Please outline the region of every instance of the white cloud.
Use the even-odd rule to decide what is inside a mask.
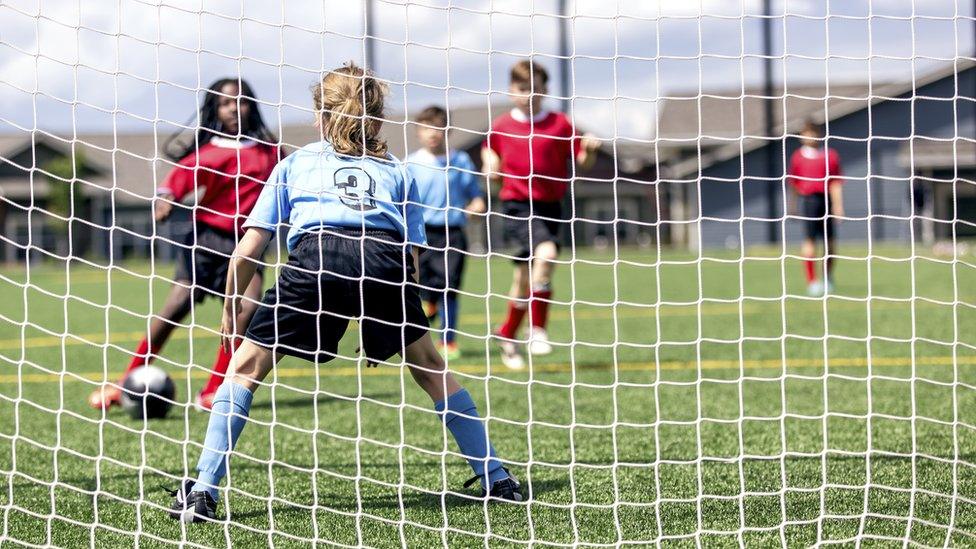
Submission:
[[[120,4],[71,0],[6,0],[0,7],[0,102],[5,106],[3,117],[25,126],[62,129],[76,125],[82,130],[138,127],[146,123],[137,118],[181,123],[193,112],[194,90],[225,74],[239,74],[250,80],[266,105],[268,119],[305,120],[309,86],[322,71],[363,55],[361,0],[122,0]],[[739,55],[759,53],[759,0],[658,0],[578,0],[570,3],[576,94],[594,99],[578,100],[578,116],[601,120],[586,125],[628,136],[647,136],[653,125],[653,106],[658,94],[672,90],[740,86],[742,77],[753,83],[759,75],[759,62]],[[531,53],[540,55],[558,81],[556,0],[375,0],[377,70],[394,83],[391,105],[411,107],[448,98],[455,106],[497,97],[508,87],[506,70],[513,60]],[[963,0],[856,0],[830,3],[832,14],[855,18],[824,18],[823,3],[809,0],[778,0],[773,9],[792,16],[774,21],[777,45],[786,31],[788,60],[784,72],[794,79],[864,80],[868,61],[836,59],[874,54],[950,57],[972,51],[971,22],[953,35],[953,22],[917,20],[916,43],[906,45],[905,22],[889,18],[915,15],[971,16],[971,6]],[[881,59],[870,63],[874,78],[899,78],[910,63]],[[870,20],[871,43],[859,29],[868,29],[867,14],[884,15]]]

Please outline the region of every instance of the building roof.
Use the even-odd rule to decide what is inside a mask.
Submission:
[[[747,88],[743,90],[705,90],[701,95],[671,96],[662,99],[657,135],[660,147],[693,147],[700,141],[704,147],[722,145],[745,136],[765,135],[764,113],[766,99],[761,88]],[[784,114],[790,126],[811,117],[818,117],[822,120],[842,108],[865,107],[871,95],[869,88],[863,84],[846,84],[827,87],[817,85],[789,86],[785,94],[782,88],[774,90],[773,105],[773,134],[785,134],[783,124]]]
[[[151,198],[157,185],[175,165],[167,156],[158,152],[170,134],[170,128],[158,128],[149,132],[111,133],[100,132],[82,133],[72,136],[22,128],[0,121],[0,185],[8,198],[24,200],[34,195],[46,195],[48,183],[48,177],[35,177],[33,181],[26,175],[33,171],[40,175],[43,164],[38,161],[37,149],[45,149],[68,157],[73,149],[83,157],[83,162],[90,170],[90,175],[82,178],[81,192],[114,191],[115,200],[121,203],[143,203]],[[451,110],[449,143],[453,148],[470,150],[482,143],[493,118],[507,111],[509,107],[499,104],[461,107]],[[632,173],[653,164],[653,148],[642,142],[619,140],[604,142],[603,154],[617,156],[619,172]],[[408,151],[419,149],[413,117],[393,112],[380,130],[390,145],[390,152],[402,159]],[[280,128],[279,140],[289,148],[297,148],[320,139],[319,131],[310,124],[292,124]]]
[[[962,137],[938,139],[917,136],[903,145],[900,157],[903,166],[912,167],[917,170],[953,170],[957,168],[976,168],[976,139]]]
[[[672,179],[686,178],[711,165],[757,149],[769,142],[764,136],[764,102],[768,100],[757,88],[707,91],[700,94],[664,97],[661,101],[657,140],[633,140],[622,138],[606,141],[602,148],[603,154],[616,159],[615,165],[619,173],[635,173],[656,163],[655,152],[660,153],[666,177]],[[169,135],[169,128],[156,128],[152,131],[132,133],[81,133],[71,136],[24,128],[0,120],[0,183],[6,196],[16,199],[29,198],[32,193],[46,193],[47,178],[17,177],[40,169],[38,147],[59,155],[70,155],[72,148],[81,154],[90,174],[83,179],[82,190],[112,190],[116,200],[123,203],[143,203],[152,197],[156,184],[172,169],[173,163],[157,151]],[[919,87],[972,68],[976,62],[961,58],[955,63],[938,68],[910,82],[900,82],[869,87],[865,84],[848,84],[825,86],[791,86],[773,91],[773,134],[779,137],[796,134],[806,119],[825,122],[862,110],[873,104],[904,95]],[[448,140],[453,148],[470,150],[483,140],[491,121],[510,108],[502,103],[486,104],[454,108],[450,113],[451,133]],[[402,158],[406,152],[419,147],[415,133],[416,125],[407,114],[393,113],[381,129],[393,154]],[[319,132],[310,123],[280,127],[281,142],[293,148],[319,139]],[[951,143],[918,143],[915,164],[944,162]],[[965,142],[963,147],[972,147],[972,142]]]
[[[875,85],[869,88],[866,84],[846,84],[838,86],[791,86],[775,89],[772,98],[765,97],[761,91],[751,88],[744,91],[717,91],[684,98],[663,99],[659,136],[661,149],[676,148],[695,149],[696,153],[679,159],[674,151],[669,152],[673,160],[662,172],[662,176],[671,179],[685,179],[714,164],[740,156],[764,146],[771,141],[765,138],[764,101],[773,101],[773,140],[797,134],[808,119],[821,123],[847,116],[876,104],[908,94],[921,87],[973,68],[976,60],[960,59],[955,63],[943,65],[911,81]],[[699,140],[702,148],[701,155],[697,154]]]

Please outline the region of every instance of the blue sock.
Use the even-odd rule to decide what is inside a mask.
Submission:
[[[216,391],[210,416],[203,450],[197,464],[198,478],[191,491],[206,491],[216,500],[218,496],[218,487],[225,475],[230,454],[246,424],[253,396],[252,392],[245,387],[226,380]]]
[[[450,291],[445,298],[445,305],[442,310],[443,327],[445,331],[445,335],[444,339],[446,343],[451,343],[455,341],[458,318],[458,302],[457,295]]]
[[[435,402],[435,411],[442,413],[446,425],[454,437],[461,452],[466,458],[474,473],[481,478],[482,486],[485,487],[485,474],[487,469],[489,484],[507,478],[508,474],[503,470],[501,462],[496,457],[495,451],[488,441],[484,424],[478,414],[476,406],[470,395],[464,388],[447,397],[446,401]]]

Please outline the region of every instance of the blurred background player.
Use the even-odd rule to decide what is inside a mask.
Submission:
[[[416,247],[425,244],[423,218],[416,187],[404,166],[387,152],[387,144],[379,137],[387,87],[356,65],[350,64],[331,71],[313,91],[316,121],[324,140],[307,145],[281,162],[272,174],[246,225],[247,229],[232,256],[221,328],[223,345],[227,350],[245,324],[238,323],[241,295],[254,274],[256,261],[282,223],[288,226],[289,261],[281,270],[276,286],[268,290],[235,356],[233,371],[217,391],[197,469],[200,475],[173,492],[172,516],[187,523],[215,519],[218,487],[225,475],[230,453],[246,424],[253,394],[281,357],[291,355],[321,364],[333,359],[350,318],[359,320],[363,356],[373,365],[401,353],[415,381],[428,394],[476,475],[467,485],[480,480],[484,495],[521,502],[520,486],[497,459],[471,396],[457,383],[432,343],[416,286],[404,284],[415,277]]]
[[[800,134],[801,146],[791,156],[788,175],[792,186],[799,198],[799,213],[804,219],[805,236],[801,251],[805,264],[808,295],[816,297],[833,291],[833,258],[836,254],[835,241],[835,218],[844,217],[841,160],[837,151],[827,146],[822,126],[808,120]],[[816,255],[817,239],[824,243],[824,269],[817,269],[818,259]],[[825,280],[818,279],[818,274],[825,272]]]
[[[153,316],[147,337],[140,342],[126,371],[117,384],[107,383],[91,394],[88,402],[93,408],[106,409],[120,402],[122,383],[129,372],[152,361],[161,351],[173,331],[191,310],[192,304],[202,302],[208,295],[223,296],[230,256],[242,231],[242,224],[257,200],[262,186],[279,159],[277,139],[266,127],[256,103],[256,97],[247,82],[232,77],[214,82],[205,93],[199,112],[199,127],[192,142],[184,146],[174,143],[176,135],[169,139],[165,149],[177,144],[176,151],[166,150],[167,155],[178,163],[157,190],[157,198],[154,202],[154,215],[157,222],[163,222],[169,217],[175,204],[202,188],[204,192],[195,203],[192,214],[193,224],[182,240],[173,285],[159,313]],[[219,348],[209,380],[195,399],[199,407],[208,409],[227,368],[232,353]],[[245,292],[253,301],[243,305],[240,321],[246,325],[254,311],[261,292],[262,278],[259,272]]]
[[[588,136],[580,137],[565,114],[542,109],[542,102],[547,91],[548,74],[542,66],[530,60],[522,60],[511,68],[509,93],[515,108],[495,119],[482,150],[483,167],[490,180],[502,182],[499,194],[505,243],[517,249],[507,317],[497,332],[504,364],[511,369],[525,368],[515,337],[528,308],[530,316],[529,351],[537,356],[552,352],[547,332],[548,309],[552,296],[551,277],[558,254],[559,229],[563,222],[562,203],[571,175],[570,162],[575,160],[578,169],[586,170],[593,164],[600,141]]]
[[[418,124],[417,136],[422,148],[407,157],[406,162],[418,188],[423,214],[428,247],[421,252],[419,269],[425,312],[431,321],[439,313],[443,335],[437,345],[448,359],[460,358],[460,352],[456,340],[456,331],[458,320],[458,298],[457,291],[460,287],[468,243],[465,232],[468,214],[477,215],[485,213],[486,203],[476,175],[477,169],[467,152],[446,148],[448,117],[444,109],[437,106],[430,106],[419,113],[415,120]]]

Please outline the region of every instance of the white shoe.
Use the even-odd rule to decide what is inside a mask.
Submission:
[[[518,346],[515,342],[499,337],[499,345],[501,352],[501,359],[504,366],[512,370],[523,370],[525,367],[525,360],[519,352]]]
[[[533,328],[530,334],[528,347],[529,351],[532,355],[549,355],[553,350],[552,346],[549,341],[547,333],[543,328]]]
[[[825,290],[824,284],[819,281],[813,281],[808,285],[807,290],[807,295],[811,297],[823,297]]]

